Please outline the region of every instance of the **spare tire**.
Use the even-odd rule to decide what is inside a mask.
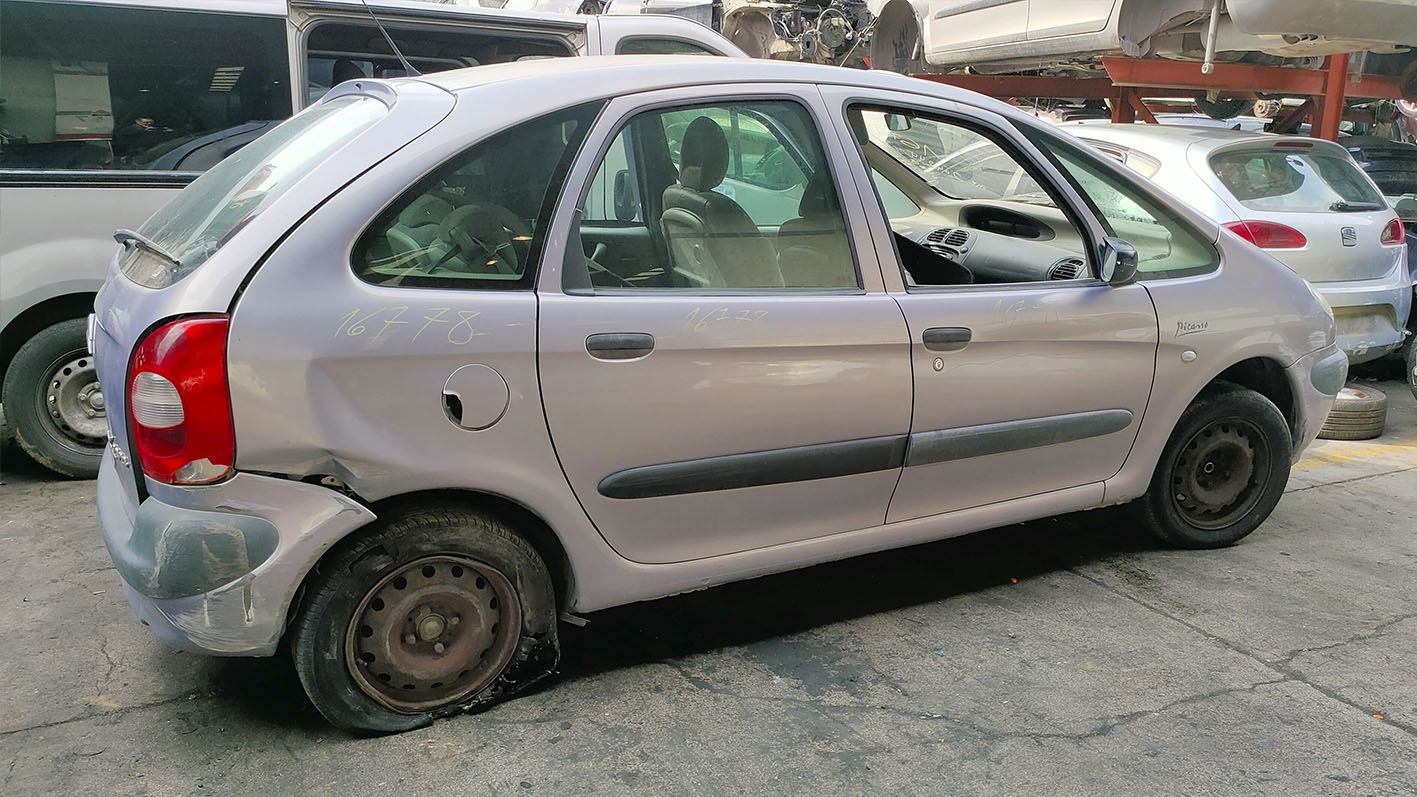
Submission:
[[[1373,388],[1353,386],[1347,386],[1340,391],[1334,406],[1325,421],[1317,437],[1332,440],[1362,440],[1375,438],[1382,434],[1385,423],[1388,401],[1386,394]]]

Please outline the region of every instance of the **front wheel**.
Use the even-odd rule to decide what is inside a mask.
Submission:
[[[410,511],[384,522],[331,552],[321,563],[291,630],[291,648],[297,673],[312,703],[331,723],[350,730],[381,733],[404,731],[509,696],[549,673],[557,663],[556,606],[551,578],[536,551],[510,528],[493,516],[454,507],[431,507]]]
[[[77,478],[95,478],[106,442],[107,428],[104,399],[98,380],[93,357],[87,351],[84,319],[70,319],[42,329],[20,347],[6,372],[2,398],[6,417],[23,449],[38,463],[59,474]]]
[[[1141,521],[1164,542],[1181,548],[1216,548],[1231,545],[1248,535],[1266,519],[1280,499],[1289,475],[1293,442],[1285,418],[1270,400],[1251,390],[1230,386],[1203,394],[1184,411],[1164,450],[1147,493],[1133,505]]]

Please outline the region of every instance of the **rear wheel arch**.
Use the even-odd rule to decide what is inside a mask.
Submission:
[[[0,333],[0,380],[2,382],[15,355],[23,344],[45,328],[64,321],[86,317],[93,312],[96,292],[76,292],[53,297],[40,302],[19,313]]]
[[[446,507],[485,512],[503,521],[532,546],[549,570],[553,582],[557,607],[567,607],[574,592],[575,580],[569,557],[558,535],[540,515],[518,502],[494,493],[471,490],[442,489],[401,494],[365,504],[378,520],[352,531],[329,547],[306,571],[286,610],[286,627],[287,631],[299,609],[307,587],[323,563],[370,528],[410,510],[432,507]]]

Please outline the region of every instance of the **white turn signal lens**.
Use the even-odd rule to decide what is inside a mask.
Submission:
[[[181,397],[173,383],[162,376],[152,372],[145,371],[137,374],[133,380],[130,397],[132,417],[139,424],[150,429],[167,429],[179,426],[184,422],[185,418]]]

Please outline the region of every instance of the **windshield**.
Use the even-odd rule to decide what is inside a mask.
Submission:
[[[1036,204],[1053,204],[1045,191],[1024,170],[1015,159],[986,137],[966,128],[919,117],[904,117],[875,110],[863,110],[861,113],[870,141],[895,158],[943,195],[955,199],[982,199],[1015,201]]]
[[[1264,148],[1226,151],[1215,154],[1209,160],[1211,167],[1224,185],[1243,206],[1256,210],[1291,212],[1316,212],[1384,209],[1387,203],[1348,155],[1306,150]]]
[[[252,142],[202,175],[144,223],[138,232],[162,253],[154,252],[150,246],[130,246],[121,263],[123,273],[143,286],[158,288],[173,284],[197,268],[295,182],[325,159],[328,155],[383,116],[388,108],[380,101],[367,97],[347,96],[314,106]]]

